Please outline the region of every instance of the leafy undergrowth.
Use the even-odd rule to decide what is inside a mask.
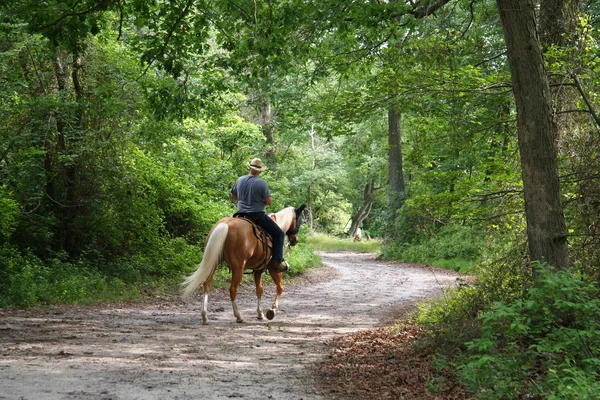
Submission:
[[[430,377],[435,374],[431,361],[431,355],[421,351],[417,352],[413,350],[415,342],[425,334],[417,325],[405,325],[400,327],[383,327],[336,338],[330,343],[331,355],[317,367],[317,384],[325,395],[332,398],[359,399],[371,398],[376,399],[403,399],[454,400],[471,398],[457,385],[450,387],[440,388],[430,382]]]

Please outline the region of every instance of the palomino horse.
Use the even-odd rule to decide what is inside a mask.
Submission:
[[[253,271],[258,301],[257,311],[259,320],[265,319],[261,306],[261,300],[263,292],[262,275],[264,262],[271,258],[271,250],[268,246],[266,255],[262,242],[256,237],[252,224],[245,219],[226,217],[215,224],[209,233],[207,240],[203,259],[195,272],[184,281],[183,299],[189,298],[199,286],[203,284],[203,293],[202,324],[208,324],[207,308],[208,294],[212,286],[212,280],[216,269],[221,262],[225,261],[232,273],[232,279],[230,285],[230,295],[234,315],[239,323],[244,322],[236,303],[238,287],[242,279],[244,270],[248,269]],[[301,223],[301,214],[306,206],[302,204],[301,208],[288,207],[270,216],[288,237],[290,245],[294,246],[298,241],[297,236]],[[276,311],[283,289],[282,278],[284,273],[271,271],[268,263],[267,268],[276,286],[276,296],[272,309]]]

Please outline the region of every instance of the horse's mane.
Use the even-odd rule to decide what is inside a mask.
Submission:
[[[287,207],[276,213],[270,214],[270,216],[278,225],[285,233],[289,229],[295,217],[295,207]]]

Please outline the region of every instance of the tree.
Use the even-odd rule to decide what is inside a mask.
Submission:
[[[531,260],[541,260],[557,267],[567,267],[569,263],[567,247],[567,232],[560,194],[556,144],[556,126],[552,117],[550,90],[542,55],[541,45],[538,37],[534,2],[530,0],[497,0],[507,48],[517,112],[518,136],[525,201],[529,253]]]
[[[362,204],[358,210],[354,214],[351,220],[351,224],[350,228],[347,233],[351,237],[353,237],[362,223],[369,215],[373,206],[375,194],[375,192],[378,188],[372,180],[365,185],[363,193],[363,199]]]
[[[405,188],[403,172],[401,122],[401,114],[391,105],[388,110],[388,171],[390,205],[392,216],[394,222],[398,210],[402,206],[403,198],[405,194]]]
[[[561,70],[550,71],[549,81],[552,98],[553,114],[557,125],[558,141],[565,135],[578,130],[582,118],[585,118],[584,114],[574,112],[577,108],[577,103],[580,96],[573,82],[578,76],[581,67],[579,57],[575,56],[578,51],[577,46],[579,19],[579,10],[580,0],[545,0],[540,3],[539,20],[539,31],[540,41],[547,63],[552,69],[552,64],[562,66]]]

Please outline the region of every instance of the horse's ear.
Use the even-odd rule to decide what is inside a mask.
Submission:
[[[303,204],[297,209],[296,210],[296,214],[299,215],[305,210],[306,206],[307,205]]]

